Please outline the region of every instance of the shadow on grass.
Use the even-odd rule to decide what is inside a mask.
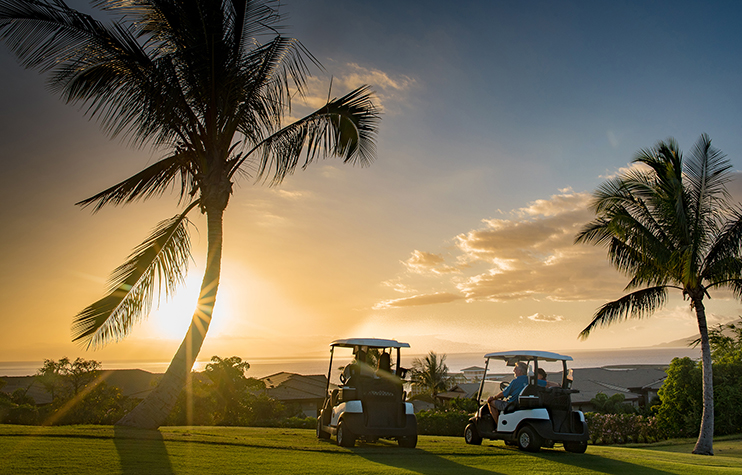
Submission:
[[[407,470],[411,472],[429,475],[438,474],[474,475],[493,474],[501,474],[497,472],[464,465],[418,448],[414,449],[401,448],[396,445],[386,444],[381,442],[376,445],[362,445],[351,450],[354,454],[374,463]]]
[[[558,448],[552,449],[530,454],[536,458],[581,468],[598,471],[602,473],[613,474],[656,474],[673,473],[646,466],[596,455],[590,454],[590,446],[588,446],[587,452],[583,454],[576,454],[565,452]]]
[[[114,426],[114,442],[121,464],[121,473],[127,475],[144,474],[172,474],[173,470],[162,435],[159,431],[137,429]]]

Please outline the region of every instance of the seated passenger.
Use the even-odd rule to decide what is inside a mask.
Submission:
[[[491,414],[494,420],[496,429],[500,411],[504,410],[513,398],[517,398],[520,393],[528,384],[527,370],[528,366],[525,362],[521,361],[516,363],[514,370],[515,379],[512,380],[507,388],[496,395],[488,398],[487,403]]]
[[[379,356],[378,360],[377,375],[381,372],[391,373],[391,368],[390,353],[383,353]]]
[[[547,381],[547,375],[546,371],[542,368],[538,368],[537,375],[538,373],[538,378],[537,382],[539,386],[548,388],[551,387],[556,387],[560,386],[558,383]]]

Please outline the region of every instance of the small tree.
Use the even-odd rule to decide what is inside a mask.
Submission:
[[[701,370],[694,360],[687,358],[674,358],[667,371],[667,377],[658,392],[660,398],[662,402],[657,413],[657,419],[660,430],[668,437],[689,437],[697,433],[700,423],[703,404]]]
[[[438,393],[446,391],[453,380],[449,375],[449,367],[445,364],[446,354],[439,355],[432,350],[424,359],[416,358],[412,361],[411,373],[412,383],[421,388],[432,396],[434,400]]]
[[[64,374],[70,363],[69,359],[65,357],[59,360],[58,362],[51,359],[45,359],[42,367],[37,372],[35,378],[45,389],[51,396],[53,401],[57,397],[58,397],[65,384],[64,378]]]
[[[625,397],[622,393],[617,393],[609,397],[605,393],[599,392],[590,402],[595,409],[595,412],[607,414],[634,414],[637,412],[635,407],[630,404],[625,402]]]
[[[210,363],[205,366],[205,373],[213,383],[211,390],[216,402],[217,425],[238,425],[244,410],[244,398],[248,385],[248,380],[245,375],[250,366],[248,362],[242,361],[240,357],[234,356],[223,359],[217,356],[213,356]]]

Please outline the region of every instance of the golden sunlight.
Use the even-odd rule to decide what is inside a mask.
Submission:
[[[158,337],[170,340],[180,340],[185,336],[197,305],[202,276],[196,271],[187,277],[185,284],[179,286],[176,294],[168,299],[163,297],[159,306],[154,308],[144,326],[149,336]],[[219,334],[223,328],[227,328],[227,317],[230,313],[229,296],[229,289],[224,285],[220,285],[212,321],[209,330],[210,335]]]

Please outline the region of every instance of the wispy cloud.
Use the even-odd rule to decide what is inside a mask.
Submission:
[[[526,319],[537,322],[554,323],[563,321],[564,317],[560,315],[546,315],[538,313],[525,317],[519,317],[522,319]]]
[[[405,75],[393,74],[373,68],[365,67],[355,63],[335,64],[331,69],[332,78],[324,77],[308,77],[305,97],[297,98],[296,102],[303,104],[309,108],[314,109],[321,108],[330,98],[339,97],[354,89],[363,85],[370,85],[376,95],[375,103],[383,113],[395,113],[406,103],[409,92],[418,84],[414,78]]]
[[[373,307],[375,310],[383,309],[408,307],[426,305],[448,303],[464,299],[464,296],[445,292],[436,292],[438,293],[416,295],[409,297],[388,300],[380,302]]]

